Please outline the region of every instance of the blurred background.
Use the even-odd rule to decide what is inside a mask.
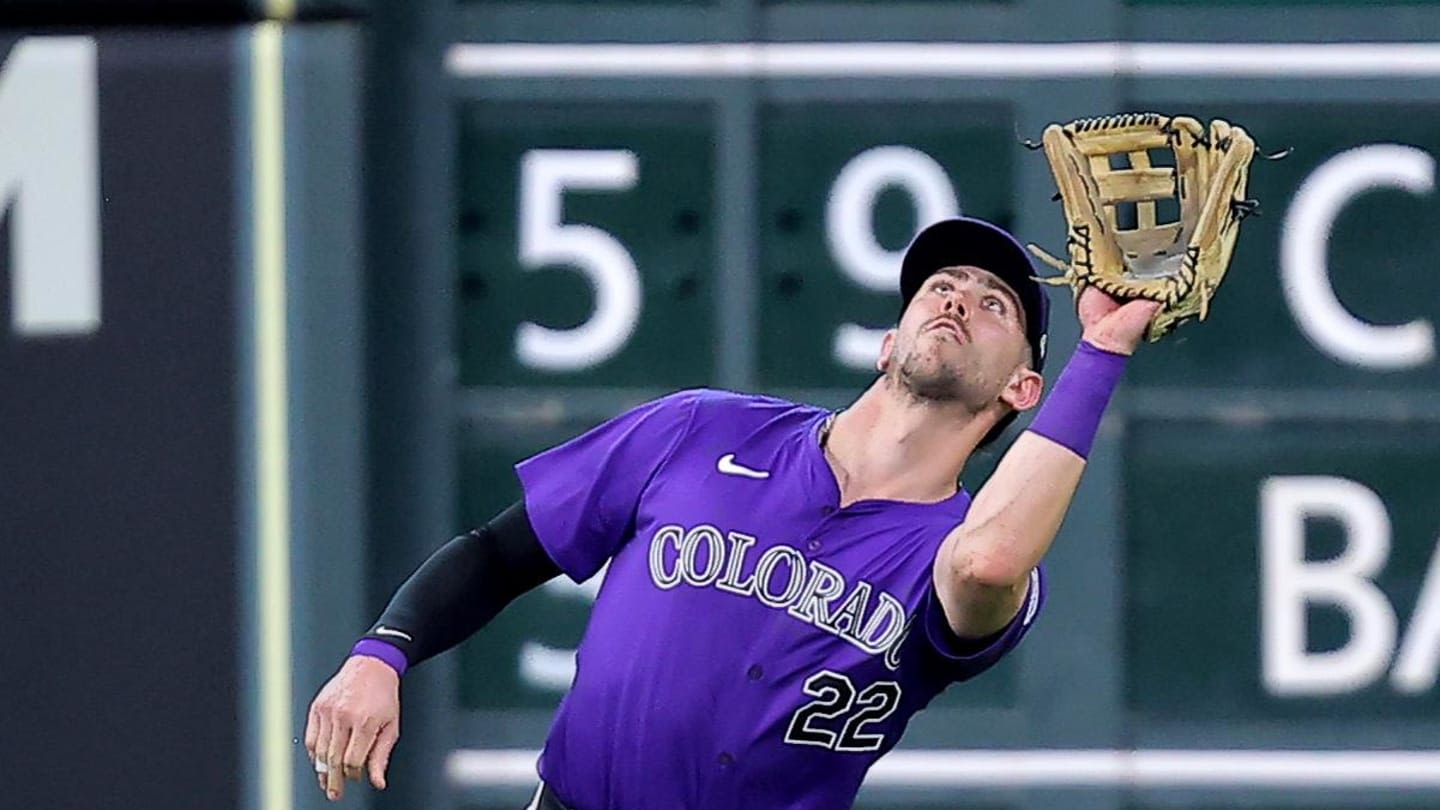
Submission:
[[[1434,192],[1440,139],[1440,3],[1349,0],[908,0],[589,0],[294,0],[130,2],[0,1],[0,639],[0,807],[314,809],[323,805],[300,744],[306,705],[397,586],[432,549],[518,497],[511,464],[650,397],[696,384],[765,392],[839,407],[867,384],[880,333],[895,317],[898,255],[920,225],[960,212],[991,219],[1058,253],[1065,236],[1044,157],[1021,147],[1049,122],[1134,109],[1231,119],[1287,159],[1254,165],[1250,187],[1264,214],[1246,221],[1229,277],[1206,324],[1188,326],[1134,360],[1050,563],[1050,606],[1026,645],[988,674],[941,697],[871,774],[860,807],[989,810],[1440,808],[1440,561],[1440,388],[1433,321],[1440,313],[1440,204]],[[386,794],[351,788],[344,807],[517,809],[533,789],[535,753],[566,686],[595,586],[555,581],[527,596],[468,644],[406,675],[402,737]],[[1061,289],[1051,339],[1057,370],[1078,336]],[[996,459],[988,453],[965,478],[973,490]]]

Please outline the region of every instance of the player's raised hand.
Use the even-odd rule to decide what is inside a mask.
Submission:
[[[316,767],[320,787],[333,802],[343,796],[345,779],[361,780],[368,764],[370,781],[378,789],[385,789],[385,771],[392,751],[399,738],[399,677],[395,670],[380,660],[365,656],[352,656],[319,692],[309,710],[305,736],[306,749]]]
[[[1161,306],[1158,302],[1141,299],[1122,301],[1116,299],[1094,286],[1090,286],[1081,291],[1076,311],[1083,330],[1083,338],[1098,348],[1118,354],[1129,355],[1133,353],[1143,336],[1148,325]]]

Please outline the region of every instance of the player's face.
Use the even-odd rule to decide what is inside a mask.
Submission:
[[[962,403],[970,412],[977,412],[998,401],[1016,373],[1026,368],[1027,354],[1023,311],[1013,290],[992,273],[975,266],[945,268],[931,275],[911,301],[896,329],[886,337],[879,369],[919,399]]]

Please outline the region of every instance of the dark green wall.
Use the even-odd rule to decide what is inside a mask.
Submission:
[[[1372,489],[1390,515],[1392,550],[1376,585],[1395,611],[1399,636],[1410,626],[1440,525],[1429,497],[1440,462],[1440,377],[1434,357],[1400,369],[1365,368],[1324,349],[1287,304],[1284,237],[1301,186],[1334,157],[1359,146],[1394,143],[1433,157],[1440,92],[1432,77],[1170,76],[1144,72],[1061,76],[947,75],[942,69],[879,77],[654,77],[640,66],[630,76],[451,74],[454,157],[458,471],[455,514],[461,527],[483,520],[519,494],[511,464],[651,395],[699,382],[844,405],[870,377],[835,354],[841,325],[881,328],[894,318],[897,298],[850,277],[827,236],[828,201],[848,163],[878,147],[937,168],[960,210],[996,220],[1056,252],[1064,245],[1061,218],[1044,158],[1019,146],[1051,121],[1138,108],[1229,119],[1248,127],[1266,152],[1295,149],[1283,162],[1256,162],[1249,187],[1264,213],[1245,222],[1234,263],[1210,319],[1140,353],[1106,423],[1079,499],[1050,558],[1054,594],[1046,616],[1019,655],[975,683],[951,690],[911,726],[908,748],[1061,748],[1071,749],[1419,746],[1440,730],[1428,717],[1435,693],[1400,694],[1384,674],[1339,695],[1275,695],[1262,676],[1260,491],[1267,478],[1324,474]],[[975,41],[1415,42],[1440,32],[1437,4],[1104,2],[1026,0],[1010,3],[825,3],[718,0],[712,3],[461,3],[453,10],[453,42],[518,42]],[[601,364],[575,371],[527,369],[515,352],[518,325],[528,319],[558,330],[583,323],[595,297],[583,274],[564,260],[525,269],[519,255],[521,166],[529,150],[629,150],[639,170],[633,188],[566,192],[561,218],[611,233],[635,260],[644,302],[632,338]],[[537,676],[533,663],[570,650],[581,635],[587,598],[581,588],[554,585],[530,595],[460,652],[456,747],[534,748],[562,691]],[[1429,191],[1374,187],[1341,206],[1324,251],[1333,294],[1357,317],[1379,325],[1437,318],[1436,201]],[[1105,786],[1086,788],[868,789],[865,806],[1053,808],[1263,807],[1401,807],[1430,806],[1436,795],[1371,787],[1322,795],[1300,788]],[[900,250],[918,223],[912,196],[895,186],[878,193],[862,226],[880,251]],[[1317,603],[1306,611],[1312,653],[1348,640],[1346,613]],[[1304,536],[1311,561],[1343,550],[1342,527],[1310,519]],[[1078,337],[1065,291],[1056,291],[1055,369]],[[480,806],[504,806],[524,793],[519,787],[464,790]],[[994,456],[980,459],[966,483],[982,483]],[[1194,56],[1219,71],[1225,53]]]

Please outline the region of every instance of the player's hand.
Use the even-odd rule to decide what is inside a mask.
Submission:
[[[312,762],[316,763],[319,786],[333,802],[343,797],[345,779],[362,780],[367,764],[371,783],[378,789],[386,788],[385,772],[391,753],[399,738],[399,674],[384,662],[368,656],[352,656],[320,691],[310,706],[305,734],[305,745]]]
[[[1161,306],[1158,302],[1141,299],[1123,301],[1116,299],[1094,286],[1089,286],[1082,291],[1078,300],[1077,312],[1083,331],[1083,338],[1096,347],[1116,354],[1129,355],[1135,351],[1145,332],[1148,325]]]

